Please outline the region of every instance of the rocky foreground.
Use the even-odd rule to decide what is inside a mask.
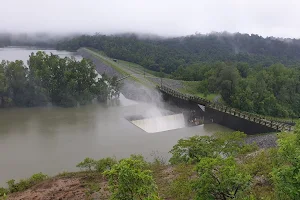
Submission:
[[[265,134],[251,135],[249,136],[245,139],[247,144],[255,143],[257,144],[259,148],[266,148],[275,147],[276,145],[277,138],[277,134],[275,133],[268,133],[270,134]]]
[[[52,178],[50,178],[24,191],[10,194],[6,200],[108,200],[110,196],[107,180],[99,173],[95,172],[76,172],[74,173],[68,173],[62,174]],[[177,176],[175,171],[173,167],[169,166],[160,165],[153,170],[153,173],[155,180],[158,185],[160,192],[162,198],[171,200],[168,195],[164,190],[173,179]]]

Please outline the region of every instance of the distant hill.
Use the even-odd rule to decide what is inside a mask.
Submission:
[[[105,52],[108,56],[137,63],[146,67],[152,70],[159,71],[160,67],[164,68],[165,72],[170,73],[174,71],[180,66],[185,66],[193,63],[202,62],[222,61],[227,62],[246,62],[252,65],[259,64],[266,66],[279,62],[288,66],[300,63],[300,40],[294,39],[286,39],[270,37],[264,38],[258,35],[252,34],[242,34],[238,33],[232,34],[224,32],[225,33],[197,34],[188,36],[171,38],[163,38],[151,36],[141,36],[134,34],[109,35],[111,36],[97,34],[92,36],[88,35],[83,35],[67,40],[62,41],[57,44],[57,49],[72,50],[74,51],[81,47],[91,47]]]
[[[69,35],[63,34],[59,34],[37,33],[33,33],[29,34],[25,33],[6,33],[2,32],[1,34],[0,32],[0,47],[11,46],[32,46],[44,48],[55,48],[58,42],[58,41],[63,40],[76,36],[78,36],[78,34],[73,34]]]

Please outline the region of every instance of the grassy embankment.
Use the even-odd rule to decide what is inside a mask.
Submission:
[[[108,57],[102,52],[93,49],[87,48],[83,48],[87,51],[100,60],[105,64],[111,67],[118,72],[118,73],[123,75],[124,76],[131,76],[127,78],[138,83],[139,83],[147,87],[153,87],[156,85],[153,85],[147,81],[142,78],[138,77],[135,73],[137,72],[132,71],[127,68],[126,67],[124,63],[125,63],[125,61],[123,62],[118,60],[117,62],[114,62],[113,59],[112,59]]]
[[[218,96],[220,95],[216,94],[208,94],[206,95],[200,92],[199,91],[199,82],[197,81],[182,81],[183,85],[183,88],[179,90],[184,93],[193,95],[210,100],[211,101],[213,100]]]
[[[120,60],[116,62],[114,62],[112,58],[107,57],[104,53],[94,49],[90,49],[84,48],[88,51],[95,56],[100,59],[103,63],[108,65],[115,69],[116,71],[125,76],[131,75],[130,79],[142,84],[148,87],[152,88],[159,84],[160,72],[153,71],[145,68],[140,65],[131,62]],[[200,93],[198,89],[199,84],[200,83],[196,81],[192,81],[172,80],[178,82],[178,85],[182,85],[182,87],[178,89],[181,92],[188,94],[197,96],[211,100],[212,100],[219,95],[217,94],[210,94],[206,95],[202,93]],[[163,82],[168,81],[171,77],[172,76],[168,74],[164,74],[164,77]],[[151,79],[152,78],[157,78],[156,82]]]

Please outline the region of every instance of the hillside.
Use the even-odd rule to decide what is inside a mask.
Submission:
[[[199,34],[182,37],[171,38],[143,37],[134,34],[118,35],[84,35],[67,40],[62,41],[57,44],[57,49],[74,51],[82,47],[91,47],[105,52],[108,56],[136,63],[155,71],[159,71],[162,67],[164,72],[170,73],[174,71],[180,66],[186,66],[193,63],[218,61],[231,62],[246,62],[252,65],[260,64],[266,66],[279,62],[289,66],[297,64],[300,60],[300,40],[292,39],[282,39],[271,37],[264,38],[258,35],[252,34],[243,34],[237,33],[233,34],[225,33],[214,33],[205,35]]]
[[[224,103],[230,106],[245,111],[270,116],[289,118],[298,118],[300,115],[299,105],[300,93],[300,82],[299,78],[300,70],[300,41],[298,40],[273,38],[273,37],[264,38],[257,35],[218,33],[203,35],[199,34],[184,37],[172,38],[163,38],[143,37],[135,35],[117,35],[113,36],[97,35],[92,36],[84,35],[58,43],[57,48],[67,50],[76,50],[81,47],[89,47],[105,53],[109,57],[131,62],[138,64],[151,71],[162,71],[168,74],[170,78],[187,81],[195,81],[193,94],[201,93],[205,97],[215,94],[221,94]]]

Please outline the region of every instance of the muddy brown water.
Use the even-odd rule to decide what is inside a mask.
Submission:
[[[5,186],[5,182],[10,179],[15,179],[26,178],[35,173],[42,172],[49,175],[53,175],[65,171],[75,171],[77,163],[81,161],[86,157],[91,157],[97,159],[109,156],[114,156],[118,158],[126,157],[133,153],[143,154],[148,160],[152,159],[153,154],[163,157],[167,160],[171,156],[167,153],[177,141],[181,138],[197,135],[209,135],[217,131],[229,131],[225,127],[215,124],[210,124],[201,126],[189,127],[161,132],[153,133],[148,133],[137,127],[125,118],[130,116],[150,114],[149,116],[159,115],[161,110],[153,105],[132,101],[127,99],[122,95],[118,105],[114,103],[108,104],[94,104],[86,106],[71,108],[48,107],[44,108],[23,108],[1,109],[0,112],[0,187]],[[32,51],[36,52],[36,49],[12,48],[0,49],[0,60],[4,59],[13,60],[19,59],[26,60]],[[63,56],[69,56],[73,53],[48,50],[46,51]]]

